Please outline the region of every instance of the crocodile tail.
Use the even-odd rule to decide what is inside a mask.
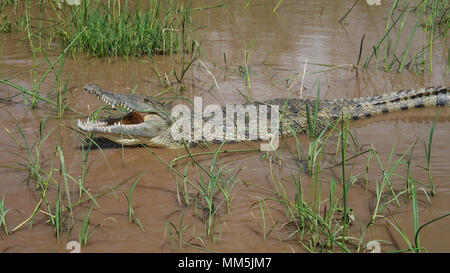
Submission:
[[[445,106],[450,107],[450,92],[447,87],[431,87],[426,89],[414,90],[404,90],[397,92],[389,93],[381,95],[355,99],[347,100],[344,107],[341,109],[340,114],[349,115],[354,119],[364,118],[391,112],[400,111],[416,108],[426,107]]]

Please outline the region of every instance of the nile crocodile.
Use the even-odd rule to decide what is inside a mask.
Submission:
[[[265,105],[270,109],[276,109],[279,113],[277,132],[280,135],[288,135],[294,133],[310,133],[312,115],[317,114],[314,130],[315,135],[327,128],[330,122],[338,120],[343,117],[348,117],[352,119],[360,119],[395,111],[401,111],[413,108],[439,106],[450,106],[450,93],[447,87],[431,87],[426,89],[416,90],[408,90],[361,98],[328,100],[296,99],[274,99],[263,102],[253,102],[243,106],[252,105],[256,106]],[[92,132],[109,139],[114,142],[125,145],[143,144],[154,147],[176,148],[183,146],[183,140],[174,139],[171,128],[177,118],[172,117],[169,107],[156,100],[152,97],[138,94],[118,94],[106,91],[95,84],[89,84],[83,87],[89,93],[96,96],[114,108],[119,105],[127,109],[129,113],[119,118],[110,118],[99,121],[85,120],[87,121],[78,121],[77,126],[85,132]],[[186,143],[190,146],[194,146],[203,142],[212,142],[207,133],[199,138],[190,138]],[[245,114],[246,126],[251,119],[250,114]],[[202,117],[201,123],[205,123],[212,118]],[[254,140],[268,140],[258,136]],[[266,115],[269,123],[273,116]],[[225,107],[221,107],[225,115]],[[249,135],[247,128],[245,134]],[[238,130],[235,123],[235,128],[230,128]]]

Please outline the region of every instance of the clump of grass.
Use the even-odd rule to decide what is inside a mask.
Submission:
[[[193,226],[193,235],[190,239],[186,240],[184,235],[187,235],[186,232],[190,226],[189,224],[184,224],[184,216],[187,210],[188,209],[182,209],[181,216],[177,225],[171,221],[167,221],[165,224],[164,233],[164,238],[168,236],[172,245],[174,245],[177,241],[179,249],[186,246],[196,248],[205,251],[211,252],[211,250],[205,248],[205,243],[203,239],[202,240],[202,235],[197,233],[197,230],[195,226]],[[195,241],[199,241],[201,243],[196,243]]]
[[[404,1],[400,13],[396,16],[396,11],[400,4],[400,0],[396,0],[393,4],[386,25],[386,31],[383,36],[373,48],[373,51],[370,56],[366,58],[364,68],[367,68],[374,55],[376,59],[376,66],[377,68],[379,59],[383,59],[383,67],[386,72],[392,72],[397,65],[397,71],[400,72],[407,68],[416,73],[423,73],[426,69],[426,65],[428,61],[428,70],[432,71],[433,44],[436,39],[442,36],[445,41],[447,35],[449,19],[448,14],[449,5],[448,1],[444,0],[428,1],[430,0],[421,1],[417,7],[411,7],[410,1]],[[409,61],[407,61],[413,41],[419,26],[423,26],[423,30],[430,35],[428,42],[424,41],[424,44],[421,49],[413,53]],[[412,31],[409,36],[408,42],[405,46],[403,52],[398,52],[402,45],[399,45],[400,37],[404,33],[408,15],[413,12],[417,12],[417,17]],[[397,33],[394,41],[391,36],[395,27],[397,27]],[[428,60],[425,54],[428,49]]]
[[[220,242],[221,236],[221,231],[217,232],[217,223],[218,217],[224,212],[230,212],[231,203],[233,198],[231,193],[234,187],[239,181],[236,177],[239,171],[234,168],[228,168],[224,166],[219,167],[219,155],[223,153],[238,152],[255,151],[255,149],[234,150],[221,150],[224,142],[215,151],[196,154],[192,154],[186,145],[185,148],[187,155],[176,158],[169,164],[149,148],[144,147],[149,151],[159,160],[164,163],[167,167],[179,177],[183,179],[183,189],[180,190],[177,180],[177,194],[180,205],[183,206],[183,211],[178,225],[170,221],[166,222],[165,229],[165,234],[169,234],[169,237],[172,243],[176,240],[180,248],[184,246],[189,246],[208,250],[196,244],[192,243],[193,239],[200,241],[204,247],[203,237],[209,238],[214,242]],[[195,213],[204,223],[204,229],[199,233],[194,225],[194,236],[188,240],[183,239],[183,235],[190,225],[183,224],[185,212],[190,209],[194,209]],[[206,168],[195,159],[195,157],[209,154],[213,154],[213,158],[210,167]],[[193,181],[187,174],[190,164],[197,166],[200,178]],[[188,159],[183,172],[178,171],[174,165],[176,161],[183,159]]]
[[[325,208],[321,210],[321,207],[325,200],[319,200],[315,205],[310,203],[305,196],[300,174],[297,175],[291,174],[291,180],[296,190],[293,198],[289,197],[290,194],[284,191],[276,191],[277,198],[266,198],[263,203],[261,199],[258,199],[258,203],[262,212],[262,203],[266,204],[269,201],[273,201],[282,205],[286,208],[286,216],[287,222],[283,223],[282,226],[289,227],[290,231],[282,241],[294,239],[307,250],[311,252],[326,252],[336,250],[336,247],[340,247],[345,252],[350,252],[350,249],[346,246],[348,240],[353,239],[347,236],[344,238],[343,233],[343,210],[339,202],[339,198],[336,198],[335,188],[336,180],[333,178],[331,182],[332,186],[330,189],[330,198],[327,206],[325,202]],[[265,238],[272,232],[279,221],[277,220],[264,234]],[[266,224],[263,216],[263,227],[265,230]]]
[[[343,206],[343,217],[342,238],[342,247],[344,247],[346,240],[348,225],[348,212],[347,203],[348,197],[349,187],[351,180],[346,180],[346,158],[348,141],[348,132],[349,132],[348,128],[349,118],[347,114],[345,121],[343,117],[343,122],[341,122],[342,127],[341,128],[341,132],[340,136],[341,142],[342,168],[341,166],[342,172],[342,182],[341,180],[343,194],[342,198]]]
[[[186,150],[192,162],[200,168],[200,179],[196,185],[190,181],[185,180],[184,195],[187,203],[191,203],[189,191],[188,185],[189,185],[198,192],[193,196],[198,196],[193,200],[195,207],[200,207],[205,214],[205,234],[209,237],[215,240],[216,217],[220,214],[219,212],[223,204],[225,204],[227,213],[229,212],[232,198],[231,192],[237,182],[236,176],[238,172],[233,168],[227,170],[226,166],[219,167],[218,162],[218,155],[224,143],[222,143],[215,153],[209,170],[205,168],[194,158],[186,146]],[[221,193],[224,198],[219,202],[218,194]]]
[[[169,237],[172,244],[176,239],[178,242],[178,247],[181,248],[185,245],[189,245],[189,243],[188,242],[184,242],[183,236],[183,232],[187,229],[189,225],[183,225],[183,222],[185,210],[183,210],[180,218],[178,227],[172,222],[171,221],[167,221],[165,225],[165,237],[167,233]]]
[[[401,154],[399,158],[391,166],[395,146],[393,146],[387,162],[385,168],[383,165],[378,153],[372,145],[371,152],[376,160],[382,174],[382,179],[381,184],[376,181],[376,203],[373,215],[370,224],[373,225],[377,217],[383,217],[382,215],[383,211],[387,208],[389,204],[395,202],[398,208],[400,206],[399,197],[404,194],[409,194],[413,187],[413,183],[418,181],[415,181],[410,173],[410,168],[411,156],[416,143],[415,142],[409,146],[405,152]],[[406,182],[405,184],[406,186],[404,190],[395,191],[393,185],[392,180],[394,176],[400,176],[396,172],[400,165],[401,164],[407,164],[407,174],[405,177]],[[385,197],[389,195],[393,197],[390,199]],[[408,158],[408,161],[403,159]]]
[[[10,209],[5,209],[5,196],[2,196],[2,199],[0,203],[0,229],[3,225],[3,229],[6,235],[8,235],[8,229],[6,223],[6,215]]]
[[[257,198],[257,202],[254,204],[258,204],[260,213],[261,215],[262,223],[262,227],[263,237],[265,241],[276,227],[278,223],[278,221],[273,222],[270,228],[266,219],[266,212],[272,219],[270,212],[270,210],[267,204],[266,200],[263,199],[258,196]]]
[[[0,11],[0,33],[10,33],[12,29],[12,25],[10,20],[9,20],[7,15],[2,15],[1,12],[1,8]]]
[[[432,127],[431,127],[428,141],[428,145],[427,145],[424,140],[424,145],[426,157],[426,166],[424,169],[427,171],[429,180],[429,186],[431,194],[431,195],[435,195],[437,190],[436,186],[434,184],[431,173],[431,148],[434,131],[437,120],[439,116],[439,111],[433,122]]]
[[[128,221],[132,223],[137,223],[143,232],[145,230],[141,222],[135,215],[134,209],[132,205],[132,199],[135,187],[141,179],[147,172],[146,170],[145,172],[140,175],[133,184],[128,195],[125,194],[125,196],[127,200],[128,205],[128,209],[127,213]]]
[[[252,102],[251,96],[252,88],[251,84],[250,75],[251,70],[249,68],[249,61],[253,51],[254,43],[252,40],[250,47],[251,48],[247,50],[246,46],[245,44],[244,59],[244,67],[240,66],[239,68],[241,73],[243,74],[244,80],[246,84],[246,95],[245,97],[248,102]]]
[[[95,232],[101,225],[102,224],[97,224],[91,231],[90,226],[90,216],[94,207],[92,206],[86,215],[84,215],[82,223],[80,223],[79,236],[79,241],[80,246],[82,245],[86,245]]]
[[[10,209],[6,210],[4,204],[4,198],[0,204],[0,226],[3,225],[7,234],[13,233],[28,223],[31,230],[32,228],[35,216],[39,213],[46,215],[48,224],[54,226],[57,240],[59,242],[63,232],[66,231],[69,238],[75,223],[75,213],[73,208],[86,202],[92,202],[93,206],[98,206],[96,199],[100,194],[94,197],[84,186],[84,180],[89,168],[87,161],[89,150],[82,149],[83,164],[82,168],[83,174],[77,179],[67,172],[65,158],[62,148],[57,143],[54,148],[53,153],[50,159],[50,165],[47,170],[46,164],[43,164],[44,148],[44,144],[55,129],[47,130],[47,117],[40,124],[37,134],[37,139],[32,143],[18,124],[16,128],[22,137],[24,144],[20,143],[18,139],[2,124],[1,124],[21,150],[25,150],[25,155],[20,155],[24,158],[25,162],[21,164],[24,168],[9,166],[2,166],[0,167],[23,170],[28,172],[28,183],[32,180],[36,181],[35,188],[40,196],[31,214],[20,223],[10,230],[6,229],[5,216]],[[84,218],[84,225],[80,230],[80,241],[86,242],[92,235],[94,230],[88,230],[90,211]],[[79,188],[79,197],[77,202],[72,196],[72,182]],[[59,157],[60,169],[55,168],[57,161],[57,157]],[[55,173],[59,172],[62,181],[57,180]],[[88,198],[82,199],[83,194],[87,194]]]
[[[169,54],[181,51],[183,42],[180,33],[183,22],[182,18],[186,11],[180,1],[169,1],[168,8],[163,14],[160,0],[151,0],[147,9],[138,5],[135,11],[129,10],[127,0],[124,4],[117,0],[112,1],[83,1],[80,7],[70,7],[71,13],[58,29],[60,40],[65,47],[71,43],[77,35],[84,29],[86,29],[70,50],[72,54],[83,52],[96,57],[139,56],[147,54],[149,48],[152,53]]]
[[[306,197],[302,181],[301,165],[297,174],[291,172],[290,179],[295,189],[295,196],[287,192],[284,182],[273,175],[272,165],[269,166],[271,176],[275,190],[267,190],[274,193],[274,197],[262,198],[258,197],[253,206],[258,204],[262,222],[262,232],[265,240],[278,227],[282,227],[288,230],[287,236],[279,241],[285,241],[295,239],[302,247],[311,252],[330,252],[341,251],[346,252],[363,251],[364,239],[367,233],[377,222],[384,221],[398,233],[407,245],[407,249],[399,249],[394,252],[418,252],[427,251],[425,247],[421,245],[419,234],[423,227],[450,215],[445,214],[421,225],[419,221],[419,192],[423,192],[427,199],[431,202],[426,190],[432,188],[432,182],[423,183],[415,179],[411,171],[412,153],[417,141],[411,145],[395,159],[395,144],[393,147],[386,162],[382,161],[379,154],[373,145],[363,151],[357,149],[352,152],[350,136],[354,139],[353,143],[357,146],[356,136],[351,135],[349,128],[349,117],[343,117],[339,122],[342,126],[330,125],[338,139],[336,153],[325,153],[325,145],[332,143],[329,135],[325,138],[323,132],[310,144],[309,159],[312,171],[310,195]],[[375,182],[373,194],[375,199],[373,213],[364,226],[349,207],[348,200],[351,187],[358,181],[365,180],[367,189],[369,164],[374,158],[382,176]],[[414,238],[409,238],[401,225],[390,211],[391,206],[402,207],[401,199],[411,201],[414,227]],[[357,175],[349,174],[347,166],[348,161],[368,153],[365,175],[365,179],[359,179]],[[271,225],[266,219],[270,212],[269,202],[275,202],[282,205],[286,212],[286,222],[274,218]],[[434,120],[426,148],[427,164],[429,163],[433,131],[436,125]],[[336,156],[341,162],[328,167],[320,166],[321,162],[334,160],[326,156]],[[299,160],[304,161],[300,143],[295,135],[297,142],[297,153]],[[322,189],[324,188],[324,182],[328,184],[329,190],[328,199],[323,199]],[[323,179],[323,173],[327,168],[335,175],[329,179]],[[351,227],[352,223],[359,223],[359,232]],[[400,175],[401,166],[406,166],[406,175]],[[403,179],[406,183],[395,183],[395,189],[394,184],[398,178]],[[391,243],[384,240],[373,240],[379,242]],[[356,155],[349,157],[350,151]],[[335,177],[340,172],[342,177]],[[314,120],[314,115],[311,119],[311,125]],[[423,168],[429,171],[429,166]]]
[[[25,162],[21,164],[27,169],[28,173],[27,183],[29,183],[31,179],[36,179],[36,188],[39,188],[41,183],[46,180],[44,175],[42,171],[43,170],[41,166],[42,162],[41,158],[42,156],[42,148],[44,144],[53,131],[52,129],[47,133],[45,133],[46,124],[48,120],[44,119],[40,124],[37,140],[33,144],[29,143],[29,141],[20,125],[17,123],[17,128],[21,135],[24,141],[26,150],[26,156],[22,156]]]

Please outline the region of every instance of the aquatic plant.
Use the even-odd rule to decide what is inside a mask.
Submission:
[[[97,57],[140,56],[148,53],[169,54],[181,52],[189,49],[183,46],[189,38],[188,35],[182,37],[181,30],[185,25],[191,28],[189,14],[189,6],[185,6],[179,1],[169,1],[167,10],[163,12],[160,0],[151,0],[148,9],[140,6],[133,10],[129,9],[127,0],[123,5],[119,0],[109,1],[85,1],[79,6],[69,8],[70,13],[57,29],[61,43],[65,47],[70,44],[79,33],[84,32],[71,48],[69,53],[74,54],[80,52]]]
[[[383,68],[386,72],[390,72],[394,70],[395,65],[397,65],[397,71],[401,72],[406,68],[416,73],[422,73],[427,69],[426,64],[428,63],[428,71],[432,72],[433,62],[433,45],[436,39],[440,38],[446,40],[450,20],[448,16],[449,2],[445,0],[429,0],[421,1],[415,8],[410,1],[403,1],[403,5],[400,10],[400,0],[394,1],[386,23],[386,31],[377,44],[372,47],[373,51],[366,59],[363,67],[367,68],[375,56],[377,68],[380,58],[383,62]],[[425,33],[428,34],[429,39],[424,40],[422,48],[416,52],[413,52],[412,56],[408,62],[407,59],[411,50],[412,43],[420,26],[422,26]],[[414,26],[409,36],[408,42],[404,47],[403,52],[399,53],[399,51],[403,45],[400,44],[400,36],[405,35],[407,18],[412,13],[418,15],[414,20]],[[395,34],[395,28],[397,28],[394,41],[390,36]],[[425,52],[428,51],[428,60],[426,58]],[[401,12],[395,12],[398,8]],[[361,46],[364,39],[364,35],[361,42]],[[357,61],[359,65],[360,56]]]

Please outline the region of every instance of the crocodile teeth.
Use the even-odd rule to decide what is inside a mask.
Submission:
[[[106,122],[93,122],[88,119],[85,121],[78,120],[77,125],[80,128],[86,131],[91,131],[94,129],[106,128],[107,124]]]
[[[113,108],[117,107],[115,106],[120,106],[124,107],[127,111],[134,111],[129,106],[122,102],[114,102],[114,101],[109,99],[105,96],[100,97],[100,99],[105,103],[109,105]]]
[[[134,111],[133,109],[128,106],[125,102],[116,101],[116,99],[111,99],[104,95],[98,95],[97,97],[103,101],[105,103],[109,105],[113,108],[117,107],[115,106],[120,106],[124,107],[127,111]]]

